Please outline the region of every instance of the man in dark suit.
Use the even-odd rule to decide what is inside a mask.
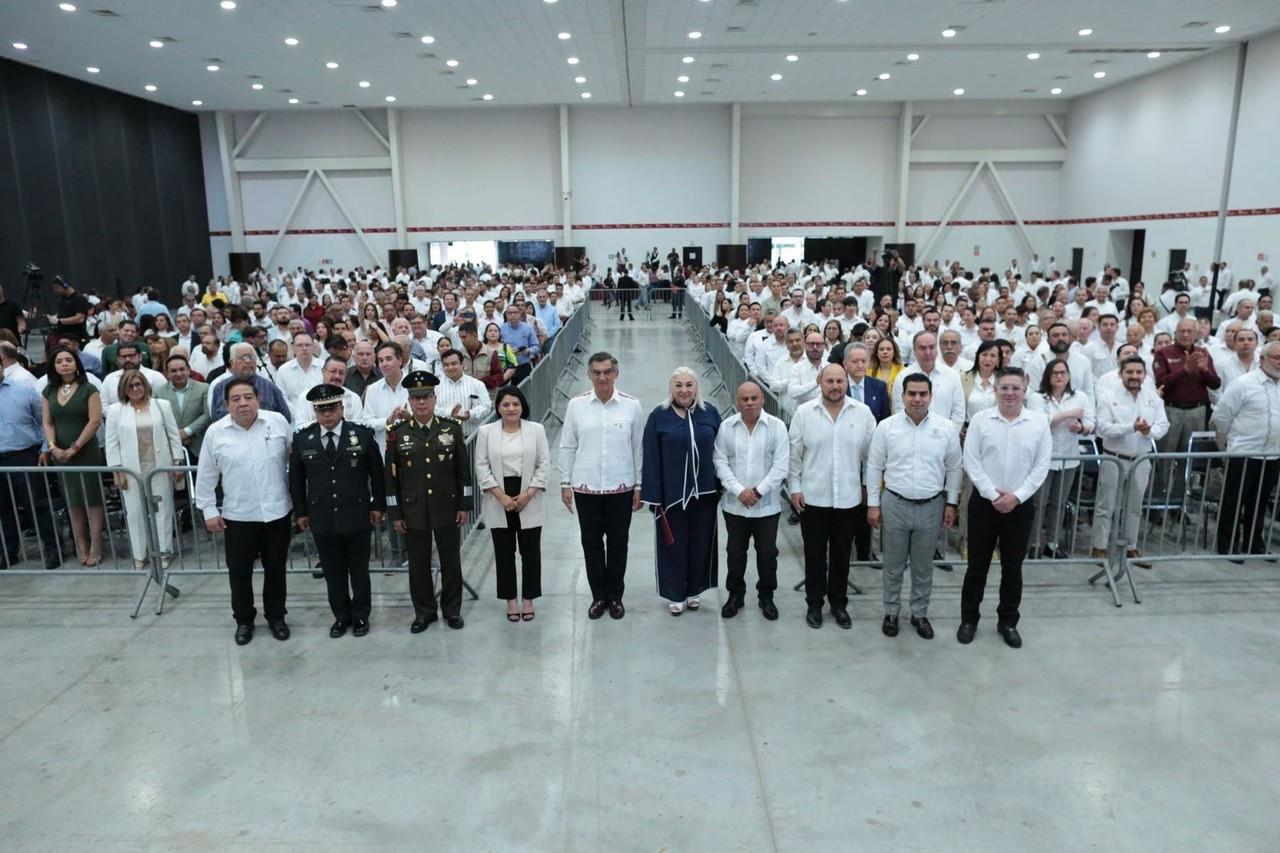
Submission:
[[[848,376],[848,388],[847,395],[867,405],[878,423],[891,415],[887,385],[883,381],[867,375],[870,359],[870,353],[865,345],[855,342],[845,345],[843,366]],[[854,547],[855,559],[860,562],[872,562],[877,559],[871,549],[872,539],[871,528],[866,519],[866,501],[856,508],[854,516]]]
[[[179,436],[190,457],[191,464],[196,464],[205,432],[211,422],[207,403],[208,385],[190,378],[190,370],[186,355],[174,354],[165,361],[164,370],[168,382],[155,391],[155,397],[169,402],[175,416],[179,430]]]
[[[289,470],[290,493],[296,522],[301,530],[311,530],[328,589],[328,599],[335,618],[329,636],[336,639],[344,635],[350,626],[357,638],[368,633],[371,598],[369,568],[372,532],[379,523],[386,506],[383,461],[372,429],[343,420],[344,387],[325,383],[311,389],[305,396],[314,409],[316,421],[298,432],[293,441]]]

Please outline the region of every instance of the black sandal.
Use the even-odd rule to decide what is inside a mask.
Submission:
[[[512,623],[516,623],[520,621],[520,613],[517,611],[514,612],[509,610],[506,615],[507,615],[507,620]]]
[[[522,611],[520,618],[524,621],[533,621],[535,617],[535,613],[532,610]],[[532,606],[532,602],[530,602],[530,606]]]

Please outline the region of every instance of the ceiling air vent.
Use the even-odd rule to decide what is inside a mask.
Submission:
[[[739,0],[736,4],[737,7],[755,8],[759,6],[759,0]]]
[[[716,77],[708,77],[705,82],[708,83],[718,83],[722,82],[722,78]]]
[[[418,58],[429,59],[434,59],[438,58],[438,55],[432,52],[422,52],[417,54]]]
[[[1206,47],[1179,47],[1175,48],[1157,47],[1142,47],[1140,48],[1108,48],[1074,49],[1068,50],[1067,54],[1084,55],[1144,55],[1150,52],[1173,53],[1200,53],[1210,49]]]
[[[745,27],[739,26],[730,26],[726,28],[725,33],[731,35],[736,35],[745,33]]]
[[[385,11],[384,8],[376,4],[371,5],[364,5],[360,7],[364,12],[371,13],[381,13]]]
[[[713,69],[728,69],[729,65],[725,63],[715,63],[710,66]]]
[[[1210,22],[1208,21],[1190,21],[1182,25],[1182,28],[1187,29],[1199,29],[1208,26]]]
[[[355,109],[357,105],[351,104],[343,104],[342,107],[344,109]]]
[[[280,89],[276,90],[278,93],[287,94],[292,94],[294,90],[289,88]]]
[[[93,9],[95,10],[90,10],[91,14],[101,17],[107,18],[120,17],[119,14],[110,9]]]
[[[398,32],[395,32],[392,34],[393,38],[402,39],[410,39],[414,38],[413,33],[402,31]]]
[[[172,44],[177,43],[177,39],[171,36],[160,36],[156,39],[167,44]]]

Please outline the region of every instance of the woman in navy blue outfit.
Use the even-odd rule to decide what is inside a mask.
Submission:
[[[722,420],[717,408],[700,398],[697,374],[685,366],[675,369],[669,383],[669,399],[651,412],[644,430],[641,499],[655,514],[657,585],[659,595],[668,601],[671,615],[678,615],[686,609],[695,610],[700,606],[700,593],[717,585],[718,563],[717,528],[717,484],[713,461],[714,441]]]

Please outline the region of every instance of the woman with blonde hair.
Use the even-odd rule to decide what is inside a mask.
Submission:
[[[892,336],[881,333],[882,337],[875,345],[874,354],[867,374],[884,382],[889,389],[893,388],[897,376],[904,368],[897,343]]]

